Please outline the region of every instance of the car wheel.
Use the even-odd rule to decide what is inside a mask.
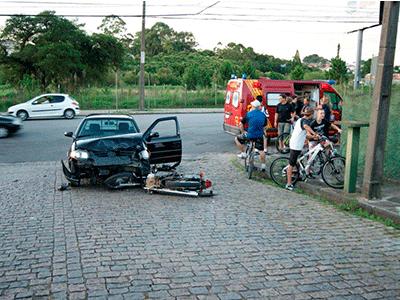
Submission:
[[[8,129],[4,127],[0,127],[0,138],[4,138],[8,136],[9,135],[9,131]]]
[[[67,119],[73,119],[75,116],[75,112],[71,109],[67,109],[64,113],[64,117]]]
[[[28,114],[25,110],[21,110],[17,112],[17,117],[19,117],[22,121],[26,121],[24,120],[28,119],[29,115]]]

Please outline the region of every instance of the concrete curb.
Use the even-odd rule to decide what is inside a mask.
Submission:
[[[342,204],[350,204],[356,201],[358,207],[363,209],[372,214],[385,218],[392,220],[396,224],[400,224],[400,211],[397,213],[388,209],[385,209],[384,200],[372,201],[366,199],[359,193],[350,194],[346,193],[341,190],[336,190],[329,187],[325,185],[321,185],[317,183],[296,182],[296,187],[298,187],[307,194],[325,199],[332,203],[339,205]],[[267,165],[267,172],[258,173],[260,177],[271,179]],[[243,164],[240,159],[239,163]],[[378,205],[380,201],[381,205]]]
[[[344,192],[340,190],[335,190],[328,187],[320,187],[316,188],[316,186],[308,183],[303,182],[299,182],[295,184],[309,194],[315,196],[323,198],[333,203],[338,204],[354,203],[355,200],[359,207],[371,213],[381,217],[391,219],[395,224],[400,224],[400,215],[393,212],[389,210],[383,208],[362,197],[362,195],[358,193],[350,194]]]
[[[158,114],[196,114],[219,113],[223,113],[225,109],[221,108],[204,108],[182,109],[176,108],[178,109],[159,109],[145,110],[143,111],[126,109],[116,110],[81,110],[80,115],[85,116],[92,114],[128,114],[135,115]]]

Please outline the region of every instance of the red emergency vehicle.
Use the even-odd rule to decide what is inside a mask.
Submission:
[[[311,106],[316,106],[324,94],[328,95],[331,102],[331,110],[336,122],[341,120],[341,110],[340,103],[343,99],[331,85],[324,81],[281,80],[273,80],[266,78],[260,78],[256,80],[252,79],[232,79],[228,82],[225,96],[224,113],[224,119],[223,128],[225,132],[236,135],[239,134],[239,124],[241,120],[251,107],[250,102],[254,100],[258,96],[262,96],[262,105],[268,110],[270,123],[273,127],[274,123],[276,107],[279,102],[279,98],[280,94],[285,94],[288,96],[308,96],[311,101]],[[268,131],[268,137],[277,137],[277,129],[272,127]]]

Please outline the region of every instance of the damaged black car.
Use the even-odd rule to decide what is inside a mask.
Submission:
[[[89,115],[80,124],[75,132],[65,132],[65,136],[73,138],[73,142],[67,154],[67,165],[62,160],[63,173],[72,186],[79,186],[82,180],[89,180],[91,184],[103,183],[110,188],[120,188],[134,186],[140,186],[150,192],[181,193],[197,196],[208,194],[204,191],[211,187],[211,182],[204,179],[204,174],[200,173],[194,176],[185,176],[176,172],[175,168],[181,163],[182,153],[182,144],[178,120],[176,116],[165,117],[155,120],[145,132],[141,133],[133,117],[129,115]]]

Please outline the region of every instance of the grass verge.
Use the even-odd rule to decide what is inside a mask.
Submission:
[[[391,227],[395,229],[400,230],[400,224],[396,224],[393,220],[376,215],[371,213],[367,211],[361,207],[356,199],[354,199],[348,202],[340,204],[333,203],[333,202],[325,198],[318,196],[314,195],[310,195],[300,188],[297,188],[293,191],[298,194],[305,195],[323,204],[332,206],[340,211],[348,213],[358,217],[365,218],[383,224],[388,227]],[[251,179],[270,186],[281,188],[274,182],[268,178],[262,177],[258,174],[254,174],[255,177]],[[243,166],[236,158],[232,158],[231,163],[237,168],[240,173],[245,173]]]

